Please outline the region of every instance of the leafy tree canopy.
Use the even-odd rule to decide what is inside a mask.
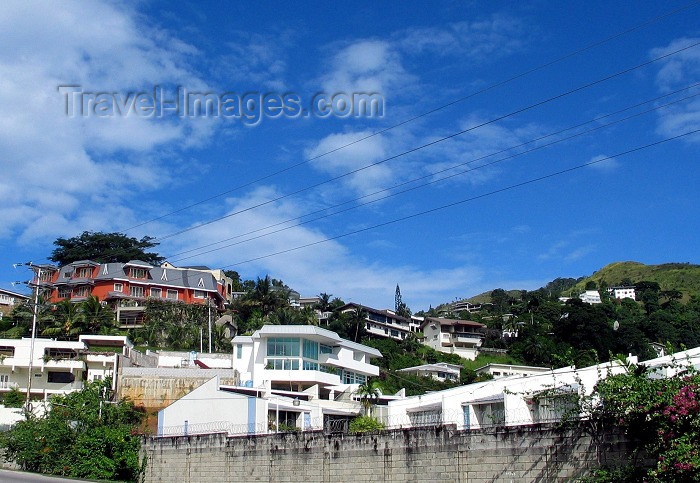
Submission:
[[[126,481],[138,481],[146,463],[139,459],[140,439],[136,432],[137,426],[142,419],[142,414],[134,409],[133,404],[123,401],[109,401],[111,380],[89,383],[80,391],[66,395],[53,397],[51,407],[43,417],[30,416],[2,435],[1,443],[6,458],[16,462],[23,470],[79,478]]]
[[[151,241],[155,238],[146,236],[140,239],[129,237],[120,233],[85,232],[78,236],[69,238],[59,238],[54,241],[55,248],[48,259],[62,266],[80,260],[91,260],[101,263],[119,262],[124,263],[135,259],[158,265],[166,259],[154,252],[146,252],[159,244]]]

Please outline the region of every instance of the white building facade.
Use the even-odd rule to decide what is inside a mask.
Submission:
[[[397,315],[395,312],[387,309],[376,309],[358,304],[353,303],[349,303],[339,309],[343,313],[359,310],[365,314],[365,329],[371,335],[383,338],[390,338],[399,341],[404,340],[409,334],[419,332],[420,319],[413,317],[408,318]]]
[[[432,364],[426,364],[397,370],[399,372],[403,372],[419,376],[432,378],[439,381],[458,382],[460,379],[461,370],[462,366],[453,364],[443,363],[436,363]]]
[[[633,300],[636,300],[635,286],[617,286],[615,287],[609,287],[607,290],[610,295],[613,299],[622,299],[629,298]]]
[[[65,394],[82,389],[85,382],[112,378],[114,385],[118,362],[118,348],[113,351],[92,351],[84,341],[61,341],[39,338],[35,339],[33,353],[31,353],[31,337],[20,339],[0,339],[0,394],[8,392],[14,388],[26,393],[28,388],[30,361],[31,359],[31,396],[35,399],[45,399],[54,394]]]
[[[454,353],[466,359],[472,360],[476,359],[483,341],[484,336],[483,332],[485,325],[478,322],[454,319],[450,319],[431,317],[425,317],[419,329],[424,333],[423,343],[438,351],[446,353]]]
[[[370,363],[371,359],[381,357],[381,353],[376,349],[340,338],[335,332],[309,325],[267,325],[249,336],[237,336],[232,340],[233,350],[233,368],[240,372],[242,384],[254,388],[266,387],[270,389],[311,392],[324,399],[328,399],[336,386],[362,384],[370,377],[379,376],[379,367]]]

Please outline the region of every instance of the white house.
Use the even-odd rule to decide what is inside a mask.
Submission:
[[[358,304],[354,303],[349,303],[339,309],[343,313],[359,310],[363,311],[365,315],[365,328],[368,333],[374,336],[385,338],[389,338],[400,341],[405,339],[409,334],[419,332],[420,319],[413,317],[406,318],[398,315],[393,311],[386,309],[376,309]]]
[[[28,385],[30,360],[32,368],[31,394],[33,398],[47,399],[51,394],[63,394],[82,389],[84,382],[111,377],[115,383],[119,355],[124,349],[115,347],[115,351],[105,350],[97,351],[91,350],[85,339],[77,341],[61,341],[39,338],[35,339],[33,354],[31,354],[31,337],[20,339],[0,339],[0,393],[8,392],[14,387],[26,394]]]
[[[611,375],[624,373],[628,370],[619,360],[584,368],[565,367],[528,376],[514,375],[389,402],[385,423],[388,428],[412,427],[424,425],[445,424],[455,425],[456,429],[476,429],[495,426],[513,426],[560,421],[563,415],[578,415],[579,407],[574,405],[572,396],[589,396],[597,382]],[[648,360],[640,363],[651,369],[650,377],[672,377],[685,369],[688,364],[700,370],[700,347],[671,355]],[[638,359],[630,355],[628,362],[636,364]]]
[[[607,290],[610,295],[613,299],[620,299],[629,298],[635,301],[636,297],[635,288],[634,286],[616,286],[614,287],[609,287]]]
[[[233,339],[233,368],[240,372],[242,384],[249,387],[291,391],[313,393],[317,398],[329,399],[346,385],[363,384],[368,377],[379,375],[379,368],[370,363],[371,359],[381,357],[381,353],[373,348],[341,338],[334,332],[311,325],[266,325],[249,336],[238,336]]]
[[[333,429],[347,430],[347,423],[361,412],[361,403],[350,399],[343,401],[327,401],[316,399],[309,393],[290,393],[286,391],[275,391],[267,392],[263,390],[220,384],[219,378],[215,377],[158,412],[157,436],[172,436],[224,432],[230,435],[263,434],[293,430],[307,431],[308,430]]]
[[[397,371],[425,377],[430,377],[436,380],[441,381],[458,382],[460,379],[460,374],[462,366],[453,364],[443,363],[436,363],[432,364],[427,364],[401,369]]]
[[[497,378],[511,376],[528,376],[551,372],[551,369],[542,367],[504,364],[499,364],[491,363],[475,369],[476,374],[487,374]]]
[[[448,353],[453,353],[470,360],[476,359],[484,337],[483,331],[485,325],[477,322],[464,320],[439,318],[433,317],[426,317],[420,325],[420,329],[424,335],[423,343],[441,352]]]
[[[602,303],[599,292],[596,290],[586,290],[578,296],[583,302],[591,304],[598,304]]]
[[[28,296],[7,290],[3,289],[0,289],[0,320],[5,315],[9,314],[13,309],[15,305],[19,303],[28,299]]]

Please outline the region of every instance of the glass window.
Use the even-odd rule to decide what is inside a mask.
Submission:
[[[122,292],[123,290],[123,284],[121,283],[114,283],[114,287],[113,288],[115,292]]]
[[[196,290],[194,292],[194,298],[198,298],[201,299],[205,298],[205,294],[206,295],[204,291]]]
[[[162,296],[162,289],[158,288],[151,288],[150,291],[150,296],[152,297],[161,298]]]
[[[242,344],[237,344],[236,351],[237,351],[236,354],[237,359],[241,359],[242,357]]]
[[[178,299],[178,291],[176,290],[172,290],[168,289],[167,292],[167,298],[170,299]]]
[[[318,363],[315,362],[303,361],[303,370],[318,370]]]
[[[278,337],[276,338],[268,338],[267,343],[267,356],[285,356],[298,357],[299,355],[300,338],[290,338]]]
[[[322,344],[319,344],[319,350],[321,354],[332,354],[333,350],[331,346],[326,345]]]
[[[299,359],[268,359],[266,367],[267,369],[280,370],[299,370]]]
[[[144,297],[145,295],[145,291],[144,287],[138,286],[131,286],[130,289],[130,296],[137,297]]]
[[[69,372],[58,372],[48,371],[48,383],[69,383],[74,382],[75,378],[73,374]]]
[[[319,348],[319,344],[314,341],[303,339],[303,357],[309,359],[318,360]]]

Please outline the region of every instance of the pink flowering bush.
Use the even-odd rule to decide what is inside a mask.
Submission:
[[[632,440],[640,442],[640,454],[656,461],[656,465],[647,469],[644,481],[673,482],[700,481],[700,375],[693,370],[685,371],[680,375],[669,378],[653,379],[641,369],[633,373],[608,377],[597,385],[595,393],[599,401],[595,411],[598,417],[612,422],[616,425],[623,427]]]

